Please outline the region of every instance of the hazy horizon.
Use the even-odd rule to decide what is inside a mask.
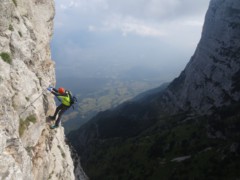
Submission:
[[[56,11],[53,40],[51,44],[52,54],[52,58],[56,63],[56,69],[57,79],[63,77],[96,78],[118,78],[122,77],[157,78],[164,81],[169,81],[176,77],[184,68],[193,54],[201,36],[202,28],[209,1],[210,0],[203,0],[200,2],[192,2],[192,0],[184,0],[182,3],[177,0],[152,0],[148,1],[144,0],[119,1],[101,0],[75,0],[69,1],[63,0],[55,1],[56,5]]]

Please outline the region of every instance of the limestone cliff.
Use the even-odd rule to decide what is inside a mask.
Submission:
[[[166,96],[162,97],[165,101],[163,104],[168,101],[175,107],[179,108],[185,111],[188,110],[192,110],[202,114],[211,113],[216,108],[231,104],[240,100],[239,81],[240,65],[239,67],[240,49],[240,1],[232,0],[211,0],[209,8],[207,12],[201,39],[195,52],[185,69],[181,74],[169,87]]]
[[[55,85],[55,67],[51,57],[49,44],[53,32],[54,0],[0,0],[0,96],[1,105],[0,112],[0,179],[25,180],[65,179],[75,179],[74,172],[74,167],[69,148],[65,141],[63,128],[61,127],[56,130],[50,130],[49,125],[46,121],[46,116],[53,113],[55,105],[52,95],[45,90],[48,85]]]

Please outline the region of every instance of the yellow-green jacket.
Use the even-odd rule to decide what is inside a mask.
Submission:
[[[66,106],[70,106],[70,97],[69,93],[65,92],[64,94],[59,94],[57,89],[53,88],[53,90],[51,92],[60,100],[62,104]]]

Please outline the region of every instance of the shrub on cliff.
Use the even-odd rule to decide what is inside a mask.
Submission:
[[[0,52],[0,55],[3,61],[4,61],[9,64],[13,63],[12,62],[12,60],[10,54],[6,52],[2,52],[1,54]]]

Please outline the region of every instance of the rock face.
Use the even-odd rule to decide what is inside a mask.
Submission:
[[[180,109],[185,111],[190,109],[202,114],[210,113],[215,108],[230,104],[240,100],[239,82],[240,66],[240,18],[239,20],[240,12],[240,1],[230,0],[211,0],[209,8],[206,17],[201,39],[195,52],[187,66],[181,74],[169,87],[167,94],[164,98],[168,101],[170,100],[172,105]]]
[[[54,6],[53,0],[1,0],[0,5],[0,100],[1,104],[0,113],[0,179],[20,179],[28,180],[39,179],[75,179],[74,172],[74,167],[69,148],[65,141],[63,127],[53,131],[49,129],[49,125],[46,121],[46,116],[53,113],[55,109],[55,104],[52,95],[45,90],[48,85],[55,85],[55,67],[51,57],[49,45],[53,30]]]

